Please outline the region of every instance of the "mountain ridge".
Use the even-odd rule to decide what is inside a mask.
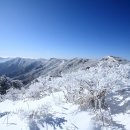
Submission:
[[[0,58],[0,76],[5,75],[10,78],[15,79],[22,80],[24,84],[27,84],[34,79],[39,77],[41,75],[47,75],[56,76],[54,75],[60,76],[60,73],[66,73],[78,70],[79,69],[87,69],[90,67],[96,66],[99,62],[107,62],[105,63],[111,62],[115,62],[120,64],[124,64],[129,63],[129,61],[119,57],[112,56],[108,56],[98,60],[96,59],[79,58],[67,59],[60,59],[56,58],[44,59],[40,59],[22,58],[19,57],[15,58]]]

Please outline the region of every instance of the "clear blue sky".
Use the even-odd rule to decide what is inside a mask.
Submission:
[[[0,0],[0,56],[9,57],[30,57],[38,58],[42,57],[45,58],[56,57],[61,58],[84,57],[97,58],[109,55],[119,56],[130,59],[130,0]]]

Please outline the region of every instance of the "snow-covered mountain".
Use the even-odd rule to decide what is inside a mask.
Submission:
[[[29,82],[28,87],[24,87],[20,89],[10,88],[5,95],[1,95],[0,112],[0,128],[3,130],[55,130],[107,130],[130,130],[130,123],[129,125],[130,118],[130,61],[117,57],[112,56],[108,56],[98,60],[83,59],[77,58],[69,60],[61,59],[57,59],[53,58],[48,60],[43,59],[38,60],[24,59],[14,59],[3,63],[8,63],[7,67],[10,71],[12,65],[19,63],[16,68],[21,70],[22,66],[24,68],[22,75],[32,76],[37,75],[37,76],[32,78],[31,82]],[[27,67],[35,63],[35,65],[27,72],[24,70]],[[19,75],[11,77],[15,78],[19,77]]]
[[[90,60],[86,59],[76,58],[70,60],[60,59],[53,58],[46,60],[48,59],[32,59],[18,58],[14,58],[9,60],[8,60],[4,62],[0,62],[0,76],[3,75],[5,75],[11,78],[15,79],[19,79],[23,81],[26,84],[33,80],[33,79],[37,78],[41,75],[48,75],[48,74],[53,76],[60,75],[61,72],[65,73],[66,72],[71,72],[79,69],[80,68],[84,68],[88,66],[92,66],[96,64],[97,61]]]
[[[111,62],[115,62],[121,64],[126,64],[128,61],[118,57],[109,56],[99,60],[95,60],[79,58],[69,59],[71,60],[65,59],[58,59],[54,58],[48,59],[35,59],[17,58],[1,58],[0,61],[0,76],[3,75],[5,75],[11,78],[15,79],[19,79],[23,81],[23,83],[27,84],[28,83],[34,79],[39,77],[41,75],[45,75],[60,76],[62,71],[62,73],[66,73],[75,71],[79,69],[86,69],[90,67],[96,66],[98,62],[102,62],[100,61],[106,62],[104,61]]]

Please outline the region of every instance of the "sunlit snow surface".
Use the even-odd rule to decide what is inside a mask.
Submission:
[[[61,121],[61,126],[58,126],[58,124],[53,124],[56,125],[56,130],[65,129],[63,130],[70,129],[79,129],[81,130],[92,129],[93,125],[93,123],[91,119],[93,115],[89,115],[91,114],[87,112],[79,112],[78,107],[74,105],[66,103],[64,99],[63,98],[63,93],[61,92],[57,92],[59,93],[56,93],[47,97],[43,98],[39,100],[31,101],[33,100],[21,101],[17,101],[13,102],[8,100],[5,101],[0,104],[0,111],[1,113],[8,112],[10,112],[9,113],[1,118],[0,119],[0,128],[3,130],[31,130],[38,130],[38,128],[37,126],[33,127],[30,126],[30,121],[28,116],[33,112],[38,111],[44,106],[47,107],[45,110],[46,112],[48,108],[49,110],[49,113],[54,115],[53,121],[54,119],[55,121],[55,117],[60,119]],[[53,125],[49,125],[49,122],[48,125],[48,130],[52,130],[54,129]],[[39,124],[39,127],[41,127],[41,130],[47,129],[46,126],[42,127]],[[33,117],[31,120],[33,121]],[[36,124],[31,124],[34,125]],[[62,120],[63,118],[63,122]]]
[[[8,95],[6,100],[0,103],[0,130],[63,130],[106,130],[130,130],[130,71],[130,63],[123,63],[119,64],[114,58],[109,57],[109,60],[102,60],[95,66],[85,70],[84,69],[80,69],[74,72],[67,73],[62,75],[62,77],[53,77],[45,76],[47,77],[42,76],[38,78],[38,82],[33,81],[28,89],[20,92],[16,98],[19,100],[12,101],[12,99]],[[113,123],[116,127],[111,126],[107,128],[103,127],[101,128],[98,124],[93,118],[95,117],[95,113],[91,112],[90,110],[82,111],[79,108],[79,106],[72,103],[68,103],[65,99],[64,94],[65,88],[68,87],[69,91],[73,91],[79,88],[81,81],[97,83],[92,86],[92,89],[97,90],[102,89],[104,86],[108,91],[107,100],[108,104],[111,109],[111,115],[113,119]],[[31,98],[34,94],[38,94],[38,98]],[[39,93],[44,90],[44,93]],[[49,89],[47,88],[51,88],[51,93]]]

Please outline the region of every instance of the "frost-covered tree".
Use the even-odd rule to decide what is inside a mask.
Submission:
[[[7,91],[10,87],[11,89],[12,83],[10,79],[11,78],[9,78],[4,75],[0,77],[0,94],[5,94],[6,93],[6,89]]]
[[[23,84],[20,80],[12,80],[8,77],[7,77],[4,75],[0,77],[0,94],[2,95],[7,93],[5,92],[11,88],[22,89],[20,88],[24,85]]]

